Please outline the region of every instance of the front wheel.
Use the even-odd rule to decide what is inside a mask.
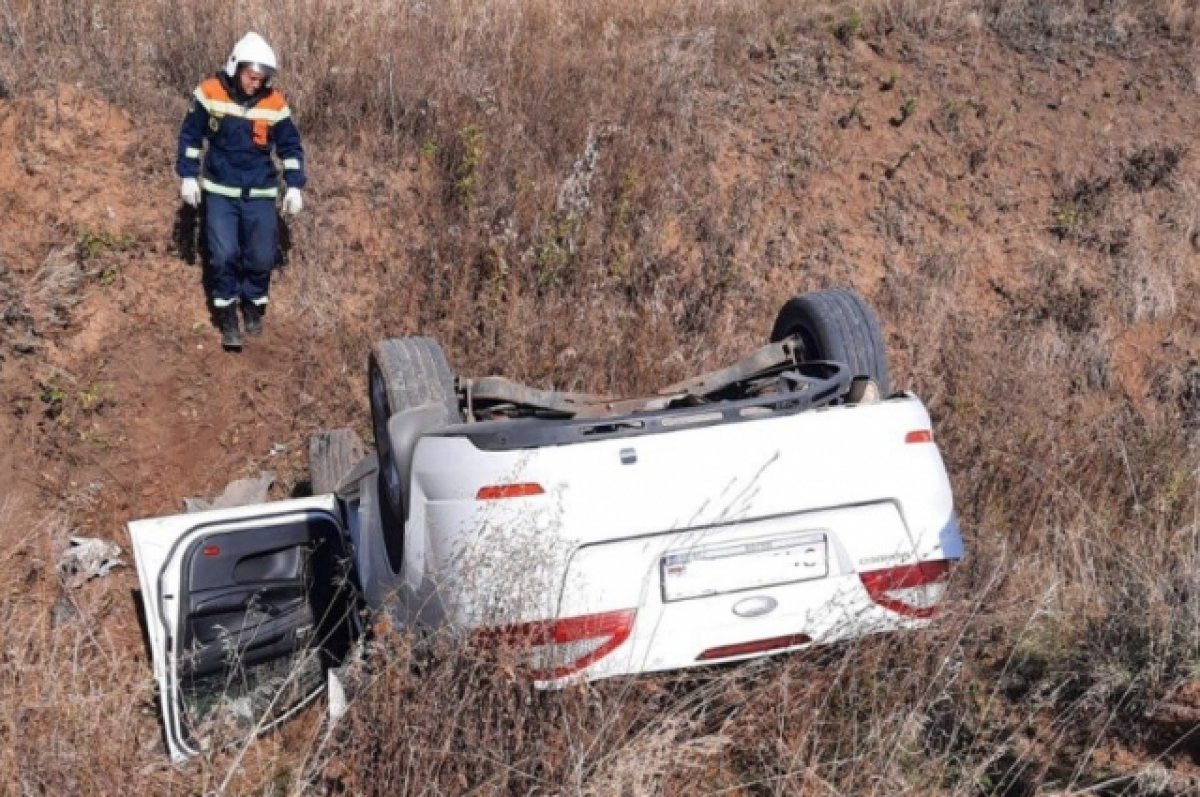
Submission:
[[[388,338],[372,347],[368,365],[368,387],[373,431],[377,453],[382,497],[395,518],[405,518],[404,485],[399,460],[409,452],[394,452],[387,431],[388,420],[397,412],[433,403],[445,403],[449,418],[459,417],[453,374],[439,342],[426,337]]]
[[[771,343],[796,335],[801,343],[803,360],[832,360],[846,364],[854,377],[868,377],[878,385],[882,395],[887,396],[891,390],[888,362],[879,320],[872,309],[860,295],[847,289],[828,289],[800,295],[789,300],[779,311],[770,336]]]

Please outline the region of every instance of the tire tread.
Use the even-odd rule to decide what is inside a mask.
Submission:
[[[770,340],[777,341],[801,331],[817,350],[804,353],[813,359],[828,359],[847,363],[855,376],[868,376],[877,382],[884,395],[890,394],[891,386],[886,350],[879,320],[865,300],[855,292],[841,287],[798,295],[787,301],[780,311],[773,326]]]

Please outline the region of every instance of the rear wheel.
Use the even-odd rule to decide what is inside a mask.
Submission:
[[[459,417],[453,374],[439,342],[426,337],[390,338],[373,346],[369,359],[368,381],[372,426],[378,458],[381,495],[392,515],[402,523],[405,514],[401,471],[387,432],[387,422],[396,412],[433,403],[445,403],[450,419]]]
[[[888,364],[879,320],[865,300],[855,292],[844,289],[829,289],[800,295],[788,301],[779,312],[769,339],[773,342],[798,335],[803,347],[802,356],[804,360],[831,360],[846,363],[854,377],[867,376],[878,385],[882,395],[888,395],[891,390]]]

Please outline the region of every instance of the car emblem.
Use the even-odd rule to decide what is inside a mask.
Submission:
[[[732,610],[735,615],[746,618],[763,616],[773,611],[778,604],[775,598],[768,596],[754,596],[740,601],[733,606]]]

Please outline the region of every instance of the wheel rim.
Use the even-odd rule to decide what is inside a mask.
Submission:
[[[801,326],[796,326],[789,329],[784,337],[794,337],[797,342],[799,351],[795,355],[800,363],[813,359],[823,359],[816,356],[819,349],[814,338],[808,330]]]

